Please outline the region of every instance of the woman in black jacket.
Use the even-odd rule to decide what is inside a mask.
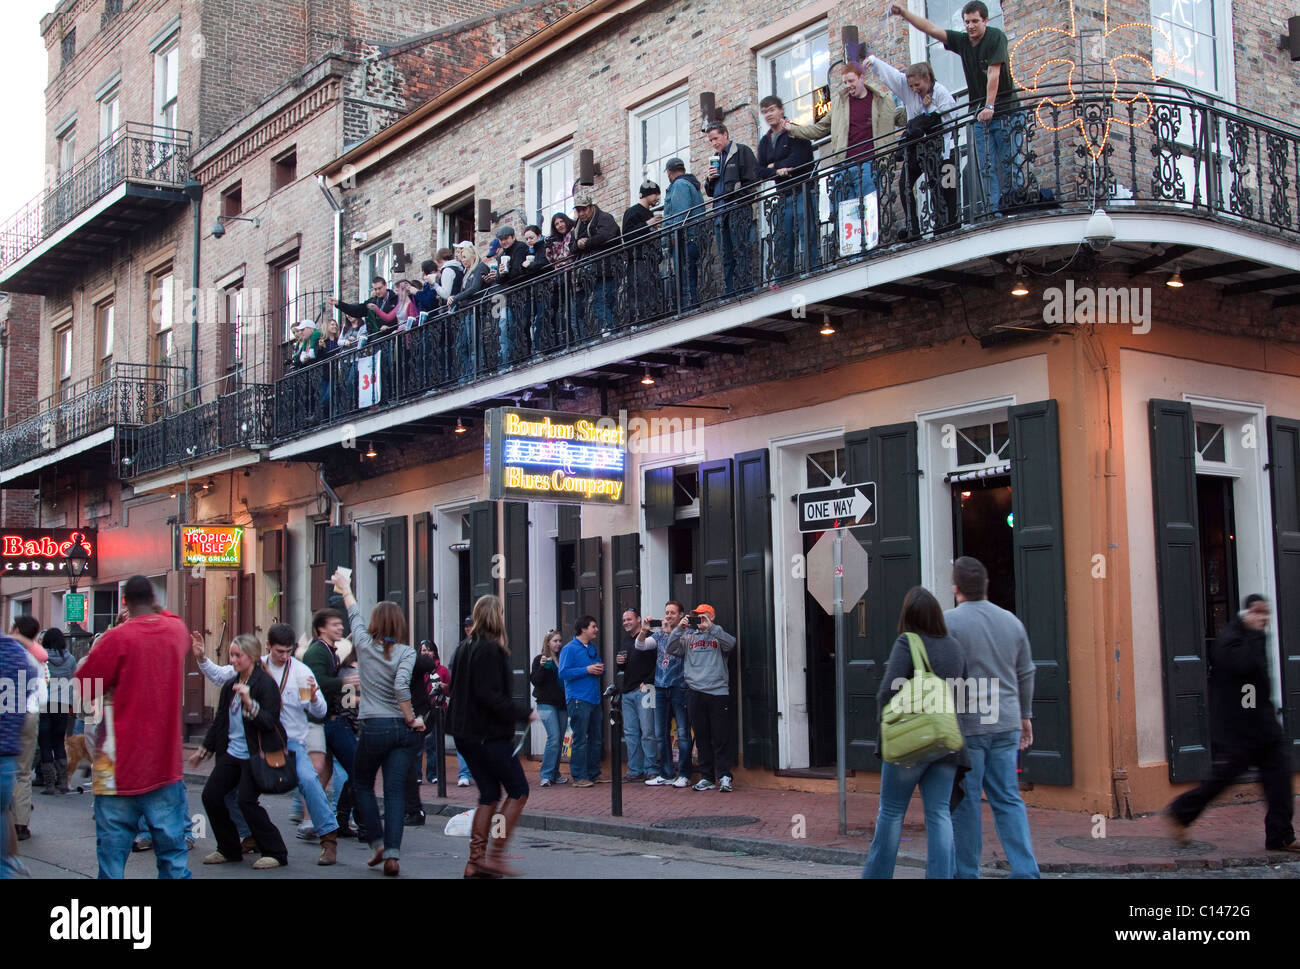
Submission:
[[[67,755],[64,743],[74,708],[72,690],[72,680],[77,664],[76,658],[69,649],[64,634],[56,627],[50,627],[42,636],[42,646],[48,651],[49,695],[45,709],[40,712],[38,731],[41,773],[44,784],[42,794],[65,794],[69,792],[67,776]]]
[[[214,720],[199,751],[190,758],[191,767],[214,755],[218,758],[201,794],[218,848],[202,860],[205,865],[241,860],[240,836],[224,802],[229,791],[238,788],[237,802],[262,855],[252,868],[261,870],[287,866],[287,850],[282,837],[260,804],[249,761],[263,751],[268,754],[283,753],[286,745],[280,724],[281,686],[260,666],[261,644],[254,635],[238,635],[230,645],[230,663],[237,675],[222,686]]]
[[[464,873],[465,878],[512,876],[518,874],[507,866],[507,844],[528,799],[529,787],[512,744],[517,721],[538,719],[535,711],[516,710],[511,688],[512,677],[501,598],[488,594],[475,603],[469,639],[456,654],[455,687],[449,710],[450,731],[479,788],[479,804],[473,819],[469,858]],[[504,836],[493,838],[490,852],[487,847],[494,817],[498,812],[505,818]],[[503,786],[508,796],[498,808]]]
[[[436,649],[431,642],[422,641],[417,651],[410,682],[411,703],[414,713],[428,724],[432,724],[432,701],[429,678],[437,673]],[[406,813],[404,819],[404,827],[425,825],[426,818],[419,792],[422,758],[417,755],[412,762],[406,784]],[[433,732],[431,728],[425,736],[432,736]]]
[[[961,751],[925,764],[907,768],[887,761],[882,764],[879,816],[862,878],[892,878],[905,814],[915,788],[920,787],[924,808],[927,851],[926,878],[952,878],[954,861],[952,826],[949,807],[958,770],[971,764],[965,747]],[[934,674],[949,683],[966,678],[966,662],[961,646],[949,636],[941,607],[933,595],[923,587],[915,586],[905,594],[899,622],[899,633],[886,667],[877,698],[877,709],[883,713],[891,699],[913,675],[914,667],[907,633],[919,635]]]
[[[537,714],[547,732],[541,770],[541,787],[568,783],[568,778],[559,775],[560,757],[568,721],[565,688],[558,676],[559,655],[563,645],[563,638],[557,630],[550,630],[544,638],[541,651],[533,661],[530,678],[534,687],[533,695],[537,702]]]

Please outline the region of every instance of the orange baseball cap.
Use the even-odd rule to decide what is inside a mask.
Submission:
[[[716,616],[716,612],[712,606],[706,603],[700,603],[691,611],[698,613],[707,613],[711,616]]]

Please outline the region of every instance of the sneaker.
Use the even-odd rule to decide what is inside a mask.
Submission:
[[[643,782],[648,786],[671,786],[674,782],[673,780],[666,778],[661,775],[657,775]]]
[[[1292,840],[1289,844],[1271,847],[1266,846],[1266,851],[1273,852],[1300,853],[1300,840]]]
[[[711,781],[706,778],[703,778],[694,785],[693,789],[697,791],[705,791],[714,789],[716,785]]]
[[[629,772],[624,775],[622,779],[625,782],[631,782],[642,781],[646,778],[644,773],[633,773]]]
[[[196,843],[194,837],[187,836],[185,840],[186,840],[187,851],[193,849]]]
[[[304,814],[300,811],[295,811],[290,814],[289,818],[290,822],[297,824],[304,821]]]
[[[219,851],[214,851],[207,855],[202,860],[202,864],[207,865],[211,865],[224,864],[232,861]]]
[[[570,778],[561,775],[556,778],[555,783],[557,785],[562,785],[570,783]]]
[[[436,784],[438,780],[437,775],[426,775],[426,779],[427,783],[432,784]]]
[[[587,788],[595,786],[593,781],[582,779],[574,782],[574,788]]]
[[[470,780],[466,778],[459,778],[457,782],[457,787],[470,787]]]
[[[316,842],[318,838],[315,828],[310,821],[304,821],[298,827],[296,833],[297,838],[309,842]]]
[[[676,788],[686,788],[689,784],[689,778],[685,775],[679,775],[671,784]]]
[[[153,844],[151,838],[141,837],[136,840],[133,844],[132,849],[135,852],[143,852],[152,850]]]
[[[719,787],[720,792],[732,792],[732,778],[728,775],[723,775],[720,780]]]
[[[540,782],[540,787],[544,788],[551,787],[553,783],[550,779],[542,779]]]
[[[277,868],[282,866],[280,861],[270,856],[263,856],[251,866],[255,870],[264,870]]]
[[[404,826],[408,827],[421,826],[425,825],[426,821],[425,811],[421,810],[420,811],[407,813],[404,817]]]

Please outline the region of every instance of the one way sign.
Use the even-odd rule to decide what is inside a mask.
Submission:
[[[802,493],[798,497],[800,532],[819,532],[841,527],[867,526],[875,523],[875,506],[876,486],[873,481],[851,486],[824,488]]]

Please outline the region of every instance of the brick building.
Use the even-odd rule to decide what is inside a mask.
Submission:
[[[749,277],[729,274],[713,213],[699,213],[653,237],[658,259],[631,244],[274,381],[268,432],[255,448],[215,448],[130,478],[138,494],[195,493],[203,520],[251,524],[278,571],[272,581],[290,621],[303,627],[334,565],[354,565],[362,605],[388,597],[407,608],[414,637],[454,643],[468,605],[485,591],[504,595],[519,693],[543,632],[591,611],[609,634],[628,603],[656,614],[667,598],[710,602],[739,641],[732,684],[742,784],[828,787],[837,755],[834,634],[811,586],[826,536],[800,532],[795,496],[836,482],[875,482],[877,522],[852,530],[868,557],[868,590],[848,619],[846,754],[855,788],[875,787],[876,692],[904,591],[922,583],[949,605],[951,559],[974,553],[991,566],[991,595],[1027,623],[1037,666],[1035,745],[1023,761],[1032,803],[1107,813],[1154,810],[1211,764],[1204,645],[1254,590],[1277,602],[1272,654],[1289,737],[1300,747],[1300,696],[1291,670],[1300,651],[1300,616],[1284,592],[1298,582],[1300,366],[1296,366],[1300,212],[1289,171],[1300,137],[1289,121],[1300,87],[1276,36],[1288,13],[1277,2],[1205,6],[1193,24],[1180,5],[1128,2],[1073,4],[1074,25],[1054,6],[992,5],[993,23],[1009,32],[1020,87],[1054,56],[1075,64],[1073,101],[1045,73],[1039,91],[1023,90],[1016,204],[1000,219],[983,218],[968,114],[951,119],[962,211],[951,231],[926,214],[919,237],[909,234],[898,185],[906,149],[881,137],[874,160],[877,226],[858,247],[840,242],[841,171],[831,161],[788,187],[765,186],[752,201]],[[940,80],[962,94],[957,59],[877,8],[855,3],[757,4],[592,0],[431,96],[382,129],[318,165],[326,189],[269,199],[261,226],[231,225],[238,252],[203,258],[214,287],[231,284],[240,259],[253,287],[289,238],[312,266],[303,291],[333,288],[353,299],[402,252],[417,262],[472,227],[480,245],[503,223],[521,227],[567,209],[581,181],[616,218],[672,155],[706,171],[701,95],[710,95],[738,142],[758,143],[757,101],[773,92],[806,121],[852,26],[891,64],[930,60]],[[630,417],[626,500],[606,506],[491,499],[484,478],[484,412],[503,405]],[[265,161],[238,162],[233,138],[203,157],[222,186],[268,177]],[[1135,54],[1157,63],[1171,38],[1176,52],[1158,83],[1135,75]],[[960,3],[913,2],[945,27],[960,23]],[[815,228],[790,230],[780,214],[797,201],[815,213]],[[1112,70],[1141,97],[1117,102],[1106,85]],[[321,63],[310,91],[349,82]],[[322,262],[319,247],[338,211],[338,247]],[[691,300],[683,271],[698,252],[699,298]],[[254,124],[279,124],[285,95]],[[382,385],[362,394],[362,368]]]

